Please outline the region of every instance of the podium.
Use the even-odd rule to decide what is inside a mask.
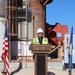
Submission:
[[[35,69],[34,73],[35,71],[34,75],[48,75],[47,72],[47,66],[48,68],[47,59],[47,55],[51,50],[51,44],[44,44],[46,45],[42,44],[31,44],[30,47],[30,49],[34,56],[34,62],[35,66],[34,71]]]

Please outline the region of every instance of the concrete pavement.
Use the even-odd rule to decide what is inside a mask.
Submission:
[[[34,75],[34,62],[11,62],[10,65],[10,71],[11,75]],[[60,62],[48,62],[48,72],[52,72],[56,74],[54,75],[67,75],[67,71],[62,69],[62,63]],[[0,75],[2,75],[1,72],[3,68],[3,63],[1,61],[0,66]],[[75,75],[75,71],[73,70],[72,74],[73,73],[72,75]]]

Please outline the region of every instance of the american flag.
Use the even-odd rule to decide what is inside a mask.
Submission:
[[[70,47],[68,53],[69,60],[68,65],[71,70],[73,68],[72,63],[72,58],[73,46],[73,26],[71,30],[70,40],[69,47]]]
[[[5,25],[5,31],[3,44],[2,53],[2,59],[4,63],[4,70],[7,71],[8,75],[10,75],[9,72],[9,57],[8,52],[9,54],[8,49],[8,37],[7,33],[8,35],[7,31],[8,33],[6,22]]]

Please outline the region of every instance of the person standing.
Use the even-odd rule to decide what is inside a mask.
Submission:
[[[48,40],[45,36],[44,38],[44,33],[42,29],[40,28],[38,28],[37,31],[37,37],[33,38],[32,40],[32,44],[48,44]],[[34,56],[35,58],[35,53],[33,56],[33,59],[35,59]]]
[[[44,33],[42,29],[40,28],[38,28],[37,33],[37,37],[35,38],[33,38],[32,43],[35,44],[48,44],[48,40],[45,36],[44,38]]]

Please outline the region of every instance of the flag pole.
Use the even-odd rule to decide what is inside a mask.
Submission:
[[[73,46],[73,27],[72,25],[70,36],[70,40],[69,47],[68,56],[69,60],[68,64],[69,68],[68,73],[70,75],[72,75],[72,69],[73,67],[72,62],[72,58]]]
[[[4,57],[2,57],[4,60],[4,65],[3,69],[1,73],[3,74],[1,75],[7,75],[8,72],[6,70],[6,65],[5,67],[6,59],[6,50],[4,53]],[[5,27],[5,32],[6,30],[6,25]]]
[[[1,75],[7,75],[8,72],[6,71],[5,66],[6,58],[4,54],[4,67],[1,73],[3,74]]]
[[[9,63],[8,58],[9,60],[8,55],[9,57],[8,50],[8,39],[7,32],[8,34],[7,28],[7,24],[6,23],[2,23],[5,25],[5,29],[4,38],[2,51],[2,59],[4,62],[4,67],[2,71],[2,75],[7,75],[8,72],[8,75],[9,75]]]

